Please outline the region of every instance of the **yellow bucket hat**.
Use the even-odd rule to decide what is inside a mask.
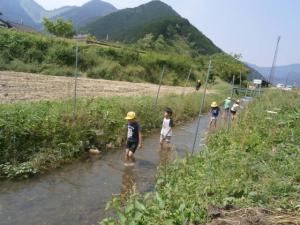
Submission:
[[[211,107],[218,107],[218,106],[217,102],[212,102]]]
[[[134,112],[128,112],[126,117],[124,118],[127,120],[132,120],[136,118],[136,113]]]

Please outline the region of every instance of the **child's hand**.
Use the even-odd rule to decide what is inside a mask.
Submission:
[[[143,144],[141,142],[139,145],[139,149],[142,149],[143,148]]]

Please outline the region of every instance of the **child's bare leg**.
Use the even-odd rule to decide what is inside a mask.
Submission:
[[[212,117],[209,124],[209,127],[210,129],[213,122],[213,120]]]
[[[166,149],[168,150],[168,151],[172,149],[171,141],[170,143],[168,140],[167,145]]]
[[[131,161],[134,162],[136,161],[134,154],[132,153],[131,157]]]
[[[164,141],[162,137],[161,137],[160,141],[160,145],[161,151],[163,149]]]
[[[160,143],[161,150],[162,150],[164,146],[164,142],[162,140]]]
[[[129,151],[128,155],[129,161],[130,159],[133,163],[135,160],[134,153],[131,151]]]
[[[129,149],[126,149],[124,159],[126,163],[129,159]]]

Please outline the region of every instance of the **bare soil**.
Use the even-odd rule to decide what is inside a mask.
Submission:
[[[56,76],[34,74],[17,72],[0,71],[0,103],[12,103],[20,101],[60,100],[67,99],[74,97],[74,87],[75,85],[74,78],[70,77]],[[119,81],[114,81],[98,79],[78,78],[77,93],[78,97],[90,98],[112,96],[155,96],[157,93],[158,85],[147,83],[135,83]],[[188,87],[187,88],[175,86],[161,86],[161,95],[176,94],[189,93],[194,92],[194,88]]]

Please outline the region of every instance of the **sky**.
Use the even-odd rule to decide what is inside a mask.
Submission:
[[[300,0],[164,0],[162,1],[170,5],[179,13],[186,18],[203,33],[208,37],[219,47],[227,53],[233,53],[242,54],[242,60],[260,66],[271,66],[278,36],[281,36],[277,61],[277,65],[284,65],[300,63]],[[81,5],[89,0],[34,0],[47,9],[52,9],[68,5]],[[105,0],[119,9],[137,6],[144,3],[149,2],[149,0]]]

